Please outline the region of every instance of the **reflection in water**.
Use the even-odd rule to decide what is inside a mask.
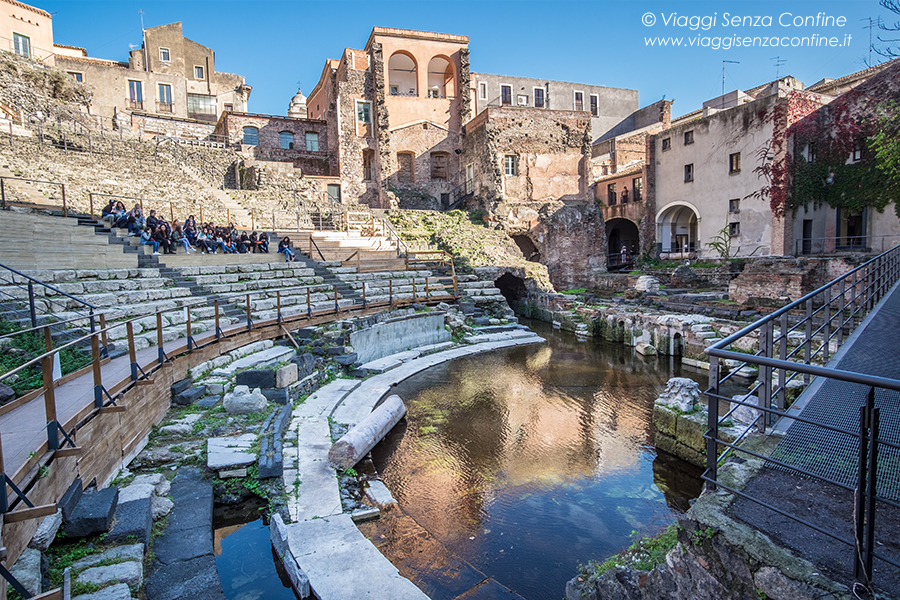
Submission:
[[[460,558],[530,600],[559,598],[580,562],[605,557],[629,545],[631,531],[651,532],[664,526],[700,492],[699,472],[679,460],[655,456],[650,422],[653,402],[672,375],[668,359],[644,359],[627,347],[593,341],[579,342],[567,333],[554,333],[541,323],[528,323],[548,340],[547,344],[507,349],[453,361],[419,374],[393,389],[408,405],[407,426],[398,428],[373,453],[379,472],[406,512]]]

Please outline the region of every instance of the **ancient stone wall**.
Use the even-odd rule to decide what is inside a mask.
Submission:
[[[534,229],[536,236],[540,242],[538,246],[541,251],[541,263],[547,266],[551,281],[557,290],[573,289],[594,286],[606,272],[606,238],[602,215],[594,202],[570,204],[560,207],[548,203],[540,212],[540,225]]]
[[[258,129],[258,145],[242,145],[244,152],[253,158],[260,160],[290,162],[305,175],[333,176],[337,174],[337,158],[334,154],[326,122],[321,120],[292,118],[236,113],[227,113],[217,130],[231,145],[244,142],[244,127],[252,127]],[[284,131],[292,136],[288,148],[282,148],[281,136]],[[306,134],[315,134],[317,143],[311,142],[308,149],[306,139]]]
[[[216,141],[214,134],[215,125],[211,123],[136,113],[131,113],[131,131],[147,140],[156,136],[175,137],[189,140]]]

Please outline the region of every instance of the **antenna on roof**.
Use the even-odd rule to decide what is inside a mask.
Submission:
[[[776,56],[769,59],[775,62],[774,63],[776,70],[776,81],[779,77],[780,67],[787,63],[787,59],[781,59],[780,56]]]
[[[869,35],[868,58],[866,62],[866,67],[872,67],[872,54],[873,46],[872,33],[874,26],[882,26],[882,19],[880,16],[875,19],[868,17],[859,20],[862,21],[868,21],[868,25],[863,27],[865,29],[869,29]]]
[[[724,108],[725,98],[724,99],[725,91],[725,63],[741,64],[738,62],[740,61],[724,60],[722,62],[722,94],[721,107]]]

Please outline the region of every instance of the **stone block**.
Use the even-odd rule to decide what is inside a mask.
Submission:
[[[63,495],[58,504],[59,509],[62,511],[64,521],[67,520],[78,503],[83,493],[82,482],[81,477],[75,479]]]
[[[683,412],[688,412],[694,408],[700,398],[700,392],[699,385],[695,382],[687,378],[681,378],[670,378],[663,393],[657,398],[656,403],[675,408]]]
[[[270,522],[270,539],[276,555],[282,560],[285,571],[297,596],[301,598],[306,598],[310,596],[309,578],[296,562],[289,546],[287,529],[280,515],[275,513]]]
[[[705,412],[701,412],[688,415],[681,415],[677,418],[676,427],[676,436],[679,443],[684,445],[701,454],[705,453],[706,445],[706,441],[703,436],[707,428],[707,416]]]
[[[267,404],[267,399],[258,388],[251,391],[246,385],[239,385],[235,387],[234,391],[226,395],[223,400],[223,405],[226,411],[230,414],[247,414],[261,411],[265,409]]]
[[[206,394],[206,385],[198,385],[190,388],[180,393],[173,398],[173,403],[178,405],[185,406],[192,404],[198,400]]]
[[[26,548],[20,555],[15,563],[10,570],[11,574],[33,595],[41,594],[41,583],[42,579],[41,570],[41,551],[31,548]]]
[[[676,414],[669,408],[659,404],[655,404],[653,408],[652,417],[652,422],[656,430],[657,434],[662,433],[671,437],[676,436]]]
[[[246,468],[237,469],[221,470],[217,473],[221,479],[238,478],[242,478],[247,477],[248,473],[248,469]]]
[[[299,329],[294,332],[294,336],[298,339],[311,339],[316,333],[316,328],[312,327],[308,327]]]
[[[656,347],[642,342],[637,344],[635,348],[636,352],[644,356],[655,356],[657,353]]]
[[[376,506],[383,509],[398,504],[388,489],[381,480],[372,480],[368,482],[367,495]]]
[[[298,366],[298,379],[302,379],[313,373],[315,369],[316,357],[312,354],[306,353],[293,358],[292,362]]]
[[[155,485],[150,483],[133,483],[121,489],[120,488],[118,502],[121,504],[141,499],[150,498],[155,492]]]
[[[346,346],[341,345],[334,346],[328,347],[326,351],[327,355],[332,356],[339,356],[345,354],[347,351]]]
[[[260,390],[264,397],[269,401],[280,405],[284,405],[288,403],[290,398],[289,391],[287,388],[283,388],[277,389],[273,388],[271,389],[264,389]]]
[[[359,378],[364,378],[368,377],[368,370],[364,368],[357,368],[355,369],[351,369],[348,374],[352,377]]]
[[[83,495],[65,523],[65,530],[66,536],[76,538],[109,531],[113,516],[115,512],[118,498],[118,488],[111,487],[92,493]]]
[[[181,600],[187,598],[191,598],[199,600],[225,600],[214,556],[210,553],[201,557],[156,568],[147,581],[145,588],[147,597],[156,600]]]
[[[167,516],[171,511],[175,504],[169,499],[163,496],[154,496],[150,498],[151,506],[151,517],[153,521],[156,521],[163,517]]]
[[[4,404],[9,402],[15,399],[16,395],[12,388],[4,384],[0,383],[0,404]]]
[[[358,353],[352,353],[348,354],[340,355],[335,357],[336,362],[344,366],[349,366],[357,362],[358,358]]]
[[[235,378],[236,385],[248,386],[250,388],[271,388],[275,387],[275,371],[268,369],[251,369],[237,374]]]
[[[113,526],[106,539],[111,542],[120,542],[128,540],[133,540],[143,544],[145,548],[149,545],[152,522],[151,499],[147,497],[122,503],[117,506]]]
[[[223,396],[217,395],[209,395],[211,396],[206,396],[197,401],[198,406],[205,408],[211,408],[221,400]]]
[[[57,509],[57,512],[44,518],[29,543],[28,547],[44,552],[46,551],[54,540],[58,530],[63,521],[62,511]]]
[[[119,583],[124,583],[133,591],[137,591],[141,586],[143,582],[143,567],[141,562],[133,561],[127,561],[121,563],[105,566],[92,567],[82,572],[77,576],[76,581],[82,583],[94,584],[100,586],[114,582]]]
[[[275,373],[275,388],[285,388],[299,380],[298,373],[300,372],[297,364],[292,362],[278,369]]]
[[[93,593],[76,596],[73,600],[132,600],[131,591],[126,583],[120,583],[102,589]]]
[[[176,396],[181,393],[188,389],[192,386],[192,378],[186,378],[177,382],[171,386],[171,395]]]
[[[135,560],[140,561],[144,559],[145,547],[141,544],[131,544],[133,545],[117,546],[113,547],[103,552],[87,556],[72,563],[71,568],[76,571],[95,566],[103,562],[130,560]]]

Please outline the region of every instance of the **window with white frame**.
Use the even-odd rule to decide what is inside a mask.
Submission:
[[[595,117],[599,116],[599,100],[597,95],[593,94],[590,97],[590,109],[591,115]]]
[[[366,124],[371,123],[371,103],[367,101],[362,101],[356,100],[356,108],[357,122]]]
[[[512,104],[512,90],[511,86],[507,85],[501,85],[501,105],[508,106]]]
[[[740,213],[740,199],[729,199],[729,213],[736,214]]]
[[[488,99],[487,98],[487,83],[485,82],[479,82],[478,86],[479,92],[479,99],[484,100]]]
[[[194,78],[198,80],[204,80],[204,67],[202,66],[194,66]]]
[[[172,112],[173,105],[172,98],[172,89],[170,84],[158,84],[158,109],[162,112]]]
[[[574,91],[574,111],[583,111],[584,107],[583,96],[584,96],[583,92],[579,91]]]
[[[686,164],[684,167],[684,182],[690,182],[694,180],[694,168],[693,164]]]
[[[31,57],[30,37],[17,33],[13,33],[13,45],[15,54],[29,58]]]
[[[315,132],[305,132],[305,147],[307,151],[314,152],[319,152],[319,134]]]
[[[504,174],[508,176],[518,176],[518,157],[515,155],[504,155]]]
[[[160,62],[166,63],[170,62],[170,49],[161,47],[159,49],[159,58]]]
[[[733,237],[740,235],[740,222],[733,222],[729,224],[729,235]]]
[[[466,165],[466,169],[465,190],[467,194],[473,193],[474,189],[474,164],[471,163]]]
[[[741,152],[729,154],[729,173],[733,174],[741,172]]]
[[[84,73],[71,71],[66,73],[76,81],[79,82],[83,82],[83,74]]]
[[[543,108],[545,105],[545,94],[543,88],[533,88],[533,96],[534,100],[533,105],[537,108]]]

